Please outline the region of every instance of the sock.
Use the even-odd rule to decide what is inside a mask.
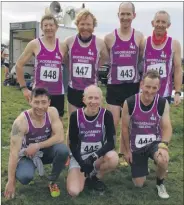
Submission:
[[[163,179],[159,179],[157,176],[156,182],[159,187],[162,183],[163,184],[164,181],[164,177]]]

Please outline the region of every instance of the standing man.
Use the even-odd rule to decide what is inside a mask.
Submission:
[[[9,73],[9,46],[5,47],[2,53],[2,57],[1,55],[3,62],[3,64],[5,68],[5,77],[4,75],[5,81],[8,77]]]
[[[142,187],[145,181],[148,174],[148,159],[150,158],[154,160],[157,168],[156,173],[157,178],[156,181],[156,185],[158,192],[159,197],[166,199],[170,197],[169,196],[164,185],[164,179],[168,166],[169,158],[168,149],[168,145],[171,139],[172,131],[171,123],[169,113],[169,106],[168,101],[164,98],[157,94],[160,87],[160,76],[158,72],[154,70],[150,70],[144,74],[143,78],[140,85],[142,92],[132,96],[127,99],[124,104],[122,112],[123,116],[122,121],[122,136],[125,148],[124,153],[126,161],[131,165],[132,178],[134,185],[138,187]]]
[[[173,40],[171,37],[167,36],[167,30],[171,24],[170,15],[165,11],[158,11],[155,16],[151,23],[154,29],[152,36],[149,36],[144,44],[142,50],[144,49],[143,59],[144,61],[144,73],[151,69],[158,71],[161,77],[161,86],[159,92],[160,96],[166,97],[170,104],[173,87],[173,73],[174,75],[174,87],[175,91],[174,102],[175,105],[179,105],[181,101],[180,97],[181,93],[182,77],[181,54],[181,48],[180,44],[177,40]]]
[[[132,21],[136,17],[135,8],[134,4],[130,2],[124,2],[120,4],[119,9],[118,15],[120,23],[120,28],[105,36],[105,42],[107,46],[110,53],[110,69],[108,77],[107,91],[106,100],[108,104],[108,109],[112,112],[116,131],[119,124],[121,109],[125,100],[125,99],[136,93],[138,93],[139,89],[139,82],[140,78],[138,70],[139,50],[140,45],[143,38],[143,34],[136,30],[131,27]],[[121,157],[123,152],[123,148],[120,142],[120,152],[119,156]]]
[[[75,22],[78,30],[78,34],[74,36],[67,38],[65,42],[68,48],[69,58],[69,73],[68,98],[68,106],[69,118],[71,113],[79,108],[84,106],[83,100],[83,96],[84,90],[89,85],[93,84],[97,85],[98,81],[98,68],[110,59],[108,59],[108,54],[106,46],[102,39],[98,38],[94,35],[93,36],[94,29],[97,25],[97,21],[94,15],[90,11],[83,9],[77,16]]]
[[[26,99],[29,100],[31,93],[26,86],[24,78],[24,72],[23,67],[30,59],[34,54],[35,58],[34,83],[33,87],[38,87],[47,88],[49,93],[51,94],[51,106],[56,107],[58,111],[60,116],[62,117],[64,113],[64,92],[62,72],[62,63],[64,56],[66,50],[64,44],[59,42],[59,38],[58,40],[55,36],[58,28],[58,23],[54,16],[50,15],[44,15],[41,20],[41,27],[43,34],[44,34],[42,38],[35,39],[28,43],[24,51],[18,60],[16,64],[17,76],[20,87]]]
[[[67,180],[67,189],[69,194],[74,197],[84,190],[85,179],[90,188],[100,191],[104,191],[105,186],[101,180],[105,173],[109,172],[115,169],[118,163],[118,156],[114,150],[114,143],[115,131],[114,127],[112,114],[107,110],[101,107],[103,97],[102,92],[100,88],[94,85],[91,85],[85,88],[83,100],[85,107],[79,109],[71,114],[70,121],[69,135],[70,143],[69,145],[73,156],[70,161],[70,165]]]
[[[14,122],[12,127],[11,136],[10,152],[8,170],[8,181],[6,185],[5,192],[5,196],[7,199],[14,198],[15,195],[16,179],[23,185],[29,184],[29,182],[33,179],[36,167],[33,160],[39,150],[43,152],[43,156],[41,159],[44,164],[48,164],[52,163],[52,171],[49,177],[48,176],[50,193],[52,197],[56,197],[60,195],[60,191],[58,186],[57,186],[56,182],[62,170],[65,166],[69,153],[67,146],[63,144],[64,138],[63,126],[61,122],[57,111],[55,107],[50,107],[50,96],[48,92],[43,88],[34,88],[31,94],[30,101],[31,109],[21,113]],[[25,156],[20,159],[19,154],[23,149]]]

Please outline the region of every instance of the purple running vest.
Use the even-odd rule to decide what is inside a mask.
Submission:
[[[64,94],[63,80],[62,73],[62,62],[63,58],[60,52],[59,47],[59,41],[60,40],[56,39],[56,44],[55,49],[51,51],[46,48],[45,47],[42,42],[40,38],[39,39],[40,47],[40,51],[38,55],[35,58],[35,68],[34,72],[35,76],[34,77],[35,81],[33,87],[42,87],[47,89],[51,95],[59,95]]]
[[[51,123],[47,112],[46,111],[45,117],[45,121],[44,125],[40,128],[35,128],[30,117],[29,113],[26,110],[24,113],[27,120],[28,126],[28,133],[24,136],[22,144],[22,148],[26,148],[29,144],[34,143],[35,143],[47,140],[51,135]]]
[[[93,121],[88,121],[85,117],[84,110],[85,109],[81,108],[77,110],[77,120],[79,131],[79,137],[81,140],[81,145],[80,152],[82,156],[87,155],[94,152],[98,150],[102,147],[105,142],[105,134],[104,119],[104,115],[106,110],[104,108],[100,108],[99,112],[97,116]]]
[[[99,53],[96,46],[96,36],[93,35],[90,45],[87,47],[83,47],[79,44],[79,40],[77,36],[76,37],[72,47],[70,51],[69,52],[69,60],[70,58],[69,65],[70,72],[69,77],[69,86],[72,88],[79,90],[83,90],[88,86],[92,84],[96,84],[97,86],[97,79],[98,74],[97,73],[99,62]]]
[[[155,97],[154,102],[152,108],[148,111],[143,111],[140,106],[140,94],[136,94],[135,97],[135,104],[133,112],[130,119],[130,139],[131,149],[132,151],[136,151],[150,144],[155,141],[160,141],[161,139],[160,120],[161,117],[159,116],[157,108],[159,96],[158,93]]]
[[[151,36],[148,36],[146,44],[143,58],[144,60],[144,73],[151,69],[156,70],[158,71],[161,77],[161,86],[159,92],[160,96],[165,97],[171,96],[172,92],[172,83],[173,65],[173,61],[172,42],[172,38],[170,37],[168,37],[164,46],[160,49],[153,48],[153,46]]]
[[[133,28],[132,34],[129,40],[125,41],[121,40],[118,34],[118,32],[116,28],[115,31],[115,42],[113,46],[110,51],[111,66],[110,69],[108,76],[108,84],[117,84],[130,83],[134,83],[138,82],[140,78],[137,66],[138,62],[139,53],[139,49],[136,44],[135,42],[134,35],[135,31]]]

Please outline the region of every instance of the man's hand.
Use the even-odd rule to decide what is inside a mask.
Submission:
[[[181,99],[179,94],[175,94],[174,99],[174,105],[177,106],[181,103]]]
[[[26,156],[31,158],[32,157],[34,156],[39,149],[39,147],[38,143],[32,143],[34,144],[29,144],[29,145],[25,150],[25,154]]]
[[[83,165],[85,164],[81,165],[81,167],[80,171],[83,172],[84,172],[85,177],[88,177],[93,170],[94,170],[94,166],[92,165]]]
[[[29,101],[31,97],[31,91],[29,89],[25,88],[23,89],[22,89],[24,97],[25,97],[28,102],[29,102]]]
[[[84,164],[89,166],[93,166],[93,164],[96,160],[95,156],[94,158],[93,155],[89,155],[91,156],[87,156],[89,157],[84,160],[83,161]]]
[[[124,157],[127,163],[130,164],[132,163],[132,153],[133,152],[129,151],[124,153]]]
[[[156,157],[157,157],[157,160],[156,160],[158,164],[160,162],[158,161],[160,157],[162,158],[161,162],[162,160],[165,161],[167,164],[169,161],[169,157],[168,150],[161,148],[159,148],[158,151],[158,153]]]
[[[13,199],[15,196],[15,182],[12,182],[8,181],[5,188],[4,197],[7,199]]]

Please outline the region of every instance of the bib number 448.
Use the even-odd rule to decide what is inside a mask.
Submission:
[[[45,70],[43,74],[43,76],[47,79],[48,78],[52,79],[56,79],[56,71],[50,71],[52,70],[49,71]]]

